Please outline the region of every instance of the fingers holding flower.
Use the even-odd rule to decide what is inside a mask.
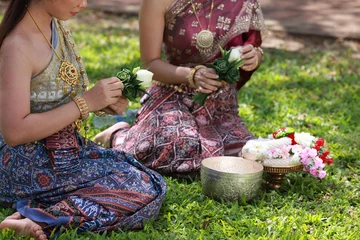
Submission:
[[[99,82],[95,84],[95,86],[86,92],[85,91],[84,96],[83,96],[87,103],[90,112],[91,111],[96,111],[104,108],[112,104],[116,103],[119,97],[122,96],[122,90],[124,87],[123,83],[117,78],[113,77],[114,78],[109,78],[100,80]]]
[[[254,46],[250,44],[246,44],[248,45],[243,46],[241,50],[242,54],[242,58],[244,59],[244,64],[241,68],[246,71],[251,71],[258,67],[259,65],[259,61],[261,57],[261,53],[259,53],[259,51],[254,48]]]
[[[217,91],[218,88],[222,86],[222,83],[217,80],[219,77],[216,73],[214,69],[205,67],[197,70],[194,76],[194,82],[200,92],[207,93],[211,93],[215,91]]]
[[[122,114],[126,109],[127,105],[128,105],[129,101],[126,97],[119,97],[117,102],[108,106],[106,110],[107,110],[109,114],[118,115]],[[105,110],[104,112],[106,112]]]
[[[124,86],[122,93],[122,95],[131,101],[136,101],[137,98],[141,97],[143,93],[148,94],[144,89],[150,86],[152,81],[153,73],[149,71],[144,69],[140,69],[140,67],[138,67],[131,70],[127,68],[124,68],[119,72],[116,75],[117,78],[120,79]]]

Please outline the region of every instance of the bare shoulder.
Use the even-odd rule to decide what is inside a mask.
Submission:
[[[17,79],[27,79],[27,77],[31,77],[34,63],[34,55],[29,48],[29,40],[25,37],[20,34],[11,34],[4,40],[0,50],[0,78],[1,82]]]
[[[151,9],[149,8],[160,11],[165,12],[172,3],[178,0],[143,0],[142,3],[142,8]]]
[[[31,53],[31,51],[29,47],[30,43],[28,39],[25,35],[21,34],[15,32],[15,33],[10,34],[9,36],[5,38],[1,46],[0,58],[4,60],[4,58],[9,60],[10,59],[20,59],[25,60]]]

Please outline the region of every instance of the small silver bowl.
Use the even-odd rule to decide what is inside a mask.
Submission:
[[[213,157],[202,160],[201,171],[201,182],[202,188],[205,194],[216,199],[227,201],[245,200],[248,201],[256,196],[262,184],[263,167],[260,163],[239,157],[222,156],[220,157]]]

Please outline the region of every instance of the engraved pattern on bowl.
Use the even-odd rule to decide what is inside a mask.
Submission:
[[[203,159],[201,169],[201,182],[204,193],[208,196],[213,197],[216,199],[221,199],[225,201],[235,201],[244,199],[248,201],[256,196],[262,184],[263,166],[259,163],[239,157],[212,157],[212,158]]]

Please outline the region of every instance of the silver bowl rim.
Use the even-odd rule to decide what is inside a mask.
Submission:
[[[212,157],[204,159],[201,164],[201,168],[202,172],[206,172],[206,174],[221,176],[225,176],[235,178],[233,177],[244,178],[248,178],[253,177],[262,176],[264,170],[264,166],[261,164],[257,162],[250,160],[245,159],[241,157],[229,156],[221,156],[217,157]],[[261,170],[257,172],[249,173],[235,173],[219,171],[208,167],[204,165],[204,161],[205,161],[208,159],[213,159],[216,158],[238,158],[244,161],[249,162],[255,163],[261,167]]]

